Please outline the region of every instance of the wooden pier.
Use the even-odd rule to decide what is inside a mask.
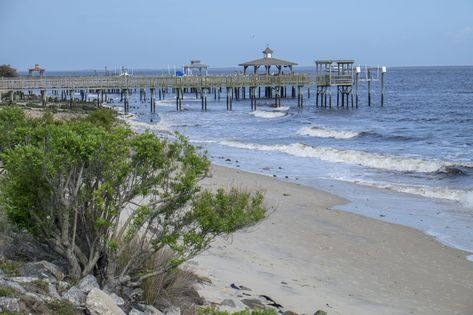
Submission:
[[[202,70],[207,70],[207,65],[201,64],[199,60],[192,60],[186,69],[187,75],[177,76],[139,76],[129,75],[127,71],[122,71],[122,75],[86,76],[44,76],[44,70],[37,65],[29,72],[40,70],[40,76],[26,76],[10,78],[0,78],[0,102],[7,96],[9,102],[13,103],[18,95],[22,97],[27,93],[31,95],[38,91],[43,107],[48,103],[47,90],[56,96],[60,96],[61,101],[68,101],[71,107],[77,99],[81,101],[87,100],[87,93],[96,93],[97,107],[107,101],[108,94],[119,94],[126,113],[130,109],[129,98],[132,91],[139,90],[141,101],[149,101],[151,113],[156,112],[156,100],[163,100],[171,90],[176,102],[176,110],[182,110],[182,102],[185,93],[194,93],[197,99],[200,97],[203,111],[207,111],[207,99],[213,95],[215,100],[220,100],[222,92],[226,97],[226,109],[232,110],[234,100],[250,98],[251,110],[257,110],[257,99],[268,99],[273,101],[275,107],[281,106],[281,98],[297,98],[297,107],[302,108],[304,104],[304,88],[307,87],[307,98],[310,98],[310,87],[316,85],[316,98],[315,105],[323,108],[332,107],[332,88],[336,88],[338,105],[348,108],[350,102],[358,108],[358,87],[360,82],[368,82],[368,105],[371,106],[371,81],[381,81],[381,105],[384,105],[384,75],[386,68],[365,67],[365,72],[354,66],[355,60],[316,60],[316,75],[294,73],[293,68],[297,63],[272,57],[273,52],[268,46],[263,52],[263,58],[242,63],[243,74],[227,75],[203,75]],[[245,74],[248,67],[253,67],[253,74]],[[192,69],[199,69],[199,75],[192,75]],[[271,67],[276,67],[277,73],[271,72]],[[264,69],[264,73],[258,73],[259,68]],[[80,98],[75,97],[76,92],[80,93]],[[290,73],[284,73],[283,69],[288,69]],[[355,103],[353,97],[353,89],[355,89]]]
[[[194,93],[201,96],[204,110],[206,109],[206,98],[213,93],[215,99],[220,99],[221,90],[226,90],[227,102],[227,109],[231,110],[233,99],[239,100],[247,97],[251,99],[252,109],[256,108],[256,97],[261,98],[261,86],[266,90],[266,98],[275,98],[275,105],[280,104],[280,98],[285,97],[287,88],[291,87],[293,97],[298,97],[300,106],[302,106],[302,94],[304,86],[308,86],[314,82],[314,78],[305,74],[286,74],[282,75],[219,75],[197,76],[128,76],[89,76],[79,77],[75,76],[65,77],[30,77],[0,78],[0,93],[9,93],[12,102],[15,92],[39,90],[42,96],[43,106],[46,102],[46,91],[60,91],[62,96],[68,97],[72,105],[74,99],[73,92],[92,91],[98,95],[98,103],[105,102],[107,93],[120,93],[126,111],[130,110],[128,100],[130,90],[140,89],[140,99],[146,99],[146,91],[150,90],[150,98],[151,110],[155,113],[155,98],[162,99],[169,90],[173,91],[176,98],[176,108],[180,111],[184,93]],[[297,90],[297,95],[293,92]]]

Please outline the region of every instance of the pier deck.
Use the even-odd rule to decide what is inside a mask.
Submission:
[[[0,91],[5,92],[11,91],[32,90],[51,90],[58,89],[63,90],[86,89],[118,89],[141,88],[213,88],[221,87],[226,88],[242,87],[271,86],[283,86],[287,85],[298,86],[310,85],[315,79],[305,74],[288,74],[286,75],[220,75],[198,76],[184,76],[180,77],[170,76],[86,76],[82,77],[78,76],[24,77],[8,78],[0,78]]]

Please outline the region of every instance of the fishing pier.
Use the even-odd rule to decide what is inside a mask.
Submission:
[[[10,78],[0,78],[0,100],[5,99],[11,103],[24,97],[26,92],[31,95],[38,91],[42,105],[46,106],[53,97],[48,97],[48,92],[57,100],[68,102],[71,107],[77,102],[87,100],[86,93],[95,93],[97,106],[107,102],[110,94],[119,94],[125,112],[130,111],[129,94],[139,90],[140,101],[149,102],[151,112],[156,113],[156,100],[163,100],[170,95],[175,98],[176,110],[182,110],[182,103],[185,94],[191,93],[201,100],[202,111],[208,111],[208,97],[213,97],[215,101],[220,101],[222,96],[226,97],[226,110],[232,110],[234,100],[250,99],[251,110],[256,110],[258,99],[271,100],[276,107],[281,106],[281,98],[297,98],[297,106],[301,109],[304,105],[304,88],[307,87],[307,98],[310,98],[310,86],[316,86],[316,107],[320,106],[324,108],[332,106],[332,88],[337,90],[337,106],[348,107],[349,102],[354,106],[353,88],[355,91],[355,103],[358,108],[358,86],[360,82],[368,82],[368,105],[371,105],[371,81],[381,81],[381,105],[384,105],[384,78],[385,68],[379,69],[368,67],[364,71],[354,66],[355,60],[319,60],[315,62],[316,68],[315,74],[294,73],[293,68],[298,63],[275,58],[271,49],[267,47],[263,52],[263,58],[257,59],[239,64],[243,69],[243,73],[227,75],[207,75],[207,65],[201,64],[199,60],[192,60],[190,65],[184,67],[185,71],[182,75],[140,76],[130,75],[125,71],[119,75],[87,76],[45,76],[43,67],[39,76],[34,75]],[[247,75],[247,69],[253,67],[252,73]],[[193,70],[198,70],[198,74],[193,76]],[[270,71],[273,66],[277,72]]]

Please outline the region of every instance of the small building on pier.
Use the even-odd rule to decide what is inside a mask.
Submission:
[[[28,72],[29,76],[34,76],[34,73],[38,73],[40,77],[43,77],[46,70],[46,69],[40,67],[39,64],[35,64],[35,67],[31,68],[30,68]]]
[[[263,52],[263,58],[258,59],[246,62],[240,64],[238,65],[243,67],[243,72],[246,76],[246,72],[249,67],[253,67],[253,74],[257,74],[259,68],[264,66],[266,76],[271,74],[270,70],[272,66],[276,67],[278,71],[277,74],[279,75],[283,73],[283,68],[288,68],[290,73],[293,73],[293,66],[297,65],[297,63],[280,59],[272,58],[273,52],[268,46]]]
[[[194,75],[194,71],[198,71],[198,75],[206,75],[208,74],[207,69],[208,69],[208,65],[201,63],[201,61],[199,60],[191,60],[191,63],[187,65],[184,65],[184,74],[187,75]]]

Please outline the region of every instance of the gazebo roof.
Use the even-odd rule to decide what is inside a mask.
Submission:
[[[39,67],[39,65],[35,65],[35,67],[33,68],[28,69],[31,71],[43,71],[47,69]]]
[[[267,53],[272,54],[273,52],[274,51],[270,49],[269,46],[263,51],[263,54],[269,54]]]
[[[274,58],[262,58],[250,61],[239,64],[239,66],[286,66],[290,66],[297,65],[297,63],[280,59]]]
[[[200,60],[191,60],[191,64],[186,65],[183,67],[188,68],[208,68],[208,65],[201,63]]]
[[[355,62],[355,60],[316,60],[315,63],[318,64],[334,64],[332,63],[339,64],[354,64]]]

